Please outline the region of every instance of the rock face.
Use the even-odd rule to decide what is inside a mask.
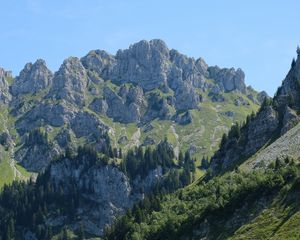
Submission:
[[[250,122],[248,128],[248,140],[247,145],[245,149],[245,155],[250,155],[254,153],[268,141],[279,125],[279,122],[278,117],[276,112],[273,108],[269,106],[264,109],[264,110],[257,114],[255,121]]]
[[[11,100],[11,95],[9,91],[9,86],[7,81],[6,78],[12,77],[10,72],[5,71],[3,68],[0,68],[0,102],[2,102],[6,104]]]
[[[300,120],[300,118],[297,114],[296,111],[293,110],[287,106],[284,113],[282,124],[281,135],[285,134],[286,132],[298,124]]]
[[[170,119],[172,115],[172,110],[174,106],[174,101],[173,97],[168,98],[164,98],[160,96],[161,95],[154,93],[150,93],[148,99],[148,106],[147,111],[142,120],[146,123],[156,118],[163,119]]]
[[[106,102],[108,106],[106,114],[110,117],[118,121],[126,123],[133,122],[139,122],[145,110],[146,106],[146,102],[144,98],[143,91],[140,87],[131,87],[127,88],[124,84],[120,89],[118,93],[114,92],[111,88],[107,87],[104,90],[104,95]]]
[[[299,109],[299,102],[300,98],[299,94],[300,88],[299,82],[300,76],[300,53],[299,51],[297,52],[298,56],[294,66],[293,65],[286,77],[282,83],[282,86],[278,88],[277,92],[274,98],[279,109],[280,108],[286,108],[284,107],[288,104],[287,103],[293,108],[295,108]]]
[[[78,110],[65,102],[58,104],[41,104],[33,108],[16,121],[16,128],[18,132],[22,135],[26,132],[28,132],[36,128],[43,126],[47,124],[56,127],[60,127],[66,124],[70,123],[71,119],[74,118]]]
[[[107,166],[98,168],[92,168],[85,172],[80,168],[76,169],[72,163],[68,160],[66,160],[60,163],[52,165],[50,171],[51,179],[58,185],[63,182],[66,192],[71,185],[72,181],[78,183],[78,188],[83,193],[87,192],[86,189],[89,189],[90,195],[89,193],[83,194],[85,199],[93,202],[93,204],[84,204],[80,210],[84,213],[80,216],[84,219],[82,223],[87,231],[98,236],[102,235],[104,226],[107,224],[111,224],[115,217],[123,213],[125,209],[131,206],[135,200],[133,195],[131,195],[132,189],[128,178],[116,168],[111,166]]]
[[[258,101],[260,101],[258,102],[262,104],[263,102],[266,98],[269,99],[270,98],[266,92],[264,91],[262,91],[258,93],[257,98]]]
[[[223,89],[227,92],[234,91],[232,90],[237,90],[243,93],[246,93],[246,86],[244,82],[245,75],[243,71],[240,69],[234,70],[234,68],[226,69],[220,69],[220,68],[216,66],[217,67],[212,67],[208,68],[210,78],[214,79],[221,89]]]
[[[108,129],[108,128],[102,121],[91,114],[90,114],[86,112],[78,112],[75,116],[70,122],[70,125],[77,138],[83,137],[83,136],[88,138],[88,139],[92,141],[97,139],[99,136],[103,136],[104,134]]]
[[[251,169],[255,168],[259,168],[267,166],[272,162],[275,162],[277,158],[278,159],[282,161],[284,161],[286,157],[289,157],[294,159],[298,159],[300,156],[299,148],[300,140],[300,125],[298,125],[288,131],[275,141],[264,149],[257,155],[252,157],[254,158],[248,163],[247,164]]]
[[[104,100],[106,99],[100,98],[95,98],[91,104],[89,106],[90,109],[97,113],[105,115],[108,109],[108,105],[106,101]]]
[[[7,130],[6,131],[0,134],[0,143],[1,145],[6,147],[7,148],[11,147],[13,144],[13,140],[11,136]]]
[[[27,145],[22,147],[15,153],[15,157],[16,161],[20,162],[28,171],[33,172],[41,172],[45,170],[45,169],[50,163],[52,161],[57,157],[58,157],[60,153],[60,149],[56,147],[52,144],[36,143],[37,144]]]
[[[146,90],[151,90],[159,87],[167,83],[167,74],[169,70],[169,66],[168,62],[169,56],[169,50],[164,42],[160,40],[152,40],[150,41],[140,41],[139,43],[132,45],[129,49],[125,50],[119,50],[115,56],[117,63],[113,70],[110,78],[116,83],[120,83],[129,82],[137,84]]]
[[[104,51],[100,50],[96,50],[94,51],[90,51],[85,57],[81,58],[82,65],[87,69],[92,72],[94,72],[99,76],[100,76],[104,79],[109,79],[111,73],[116,61],[114,57]]]
[[[127,208],[131,207],[137,201],[143,199],[143,194],[139,193],[142,187],[147,193],[149,190],[163,178],[161,166],[149,172],[145,178],[138,177],[131,182],[126,175],[116,167],[109,165],[93,166],[87,169],[82,165],[75,166],[70,159],[64,159],[52,164],[50,168],[50,181],[54,182],[56,186],[63,186],[66,192],[76,183],[78,189],[81,194],[81,197],[85,200],[80,206],[76,214],[80,216],[79,220],[74,223],[75,230],[79,228],[82,224],[86,232],[99,236],[103,235],[103,229],[107,224],[111,224],[116,217],[117,216],[124,213]],[[61,223],[63,226],[64,222]]]
[[[15,80],[12,85],[11,91],[14,96],[20,94],[27,94],[29,93],[34,94],[46,88],[51,85],[52,81],[53,74],[51,72],[47,67],[45,61],[41,59],[38,59],[34,64],[30,63],[27,63],[24,68],[20,73],[20,74]]]
[[[171,90],[174,91],[174,99],[176,111],[185,111],[189,109],[197,109],[202,100],[202,96],[195,90],[198,89],[204,92],[208,91],[212,93],[212,99],[215,101],[224,101],[221,95],[224,92],[229,92],[236,91],[245,94],[248,92],[244,82],[245,74],[241,69],[222,69],[218,67],[209,67],[202,58],[196,60],[180,53],[175,50],[169,50],[165,43],[161,40],[156,40],[146,41],[144,40],[130,46],[127,50],[119,50],[115,56],[109,54],[104,51],[98,50],[89,52],[86,56],[81,59],[82,65],[86,68],[89,78],[95,82],[104,81],[100,79],[110,80],[117,85],[130,83],[141,88],[146,93],[155,89],[159,89],[166,93]],[[214,84],[206,82],[209,78],[214,80]],[[133,120],[134,122],[137,118],[138,122],[142,116],[136,116]],[[117,115],[111,110],[110,115]],[[117,95],[113,98],[118,102]],[[137,107],[132,107],[134,112]],[[122,122],[128,122],[128,118]],[[256,101],[255,96],[252,101]],[[110,95],[114,95],[113,94],[106,92]],[[134,115],[138,114],[136,111]]]
[[[78,58],[72,57],[66,59],[60,68],[58,72],[56,72],[53,79],[53,83],[49,95],[49,97],[57,99],[63,99],[75,104],[80,105],[84,105],[85,93],[86,88],[88,83],[88,77],[85,69]]]
[[[186,84],[185,83],[182,87],[177,89],[175,93],[176,100],[175,103],[176,109],[180,110],[179,111],[191,109],[197,109],[199,104],[201,100],[201,96],[195,91],[195,89],[190,86]]]
[[[242,129],[239,137],[232,138],[227,141],[223,147],[215,153],[211,160],[211,167],[215,172],[228,170],[232,168],[246,159],[250,157],[271,140],[275,136],[277,131],[280,126],[279,121],[279,117],[277,111],[270,106],[266,106],[252,119],[248,121],[248,122]]]
[[[186,125],[191,123],[193,120],[193,118],[191,112],[188,111],[184,113],[185,114],[179,115],[177,116],[175,120],[178,124],[182,125]]]

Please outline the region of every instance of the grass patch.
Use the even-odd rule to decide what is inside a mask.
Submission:
[[[0,189],[6,184],[10,184],[14,179],[14,174],[12,169],[10,165],[9,153],[6,151],[5,151],[3,147],[0,147],[0,184]]]

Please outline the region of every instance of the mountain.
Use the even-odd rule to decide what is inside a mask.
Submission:
[[[15,182],[10,186],[5,185],[0,196],[0,212],[3,217],[0,222],[1,238],[47,239],[72,233],[82,237],[83,233],[88,237],[103,236],[106,226],[111,225],[117,217],[125,214],[131,207],[135,212],[140,210],[138,203],[159,211],[162,199],[175,191],[188,185],[203,175],[204,171],[199,168],[201,156],[206,159],[218,149],[222,134],[226,133],[231,129],[227,136],[233,135],[232,131],[246,120],[246,116],[252,113],[253,119],[257,119],[271,101],[265,92],[258,93],[244,82],[245,75],[241,69],[222,69],[217,66],[208,66],[201,58],[196,60],[168,48],[162,40],[139,41],[125,50],[119,50],[115,56],[100,50],[92,51],[82,58],[70,57],[65,60],[57,72],[53,73],[48,69],[44,60],[38,60],[34,63],[28,63],[17,77],[13,78],[9,72],[1,70],[1,118],[0,151],[1,155],[0,172],[6,173],[1,180],[1,185],[11,182],[15,179],[29,179],[29,182]],[[208,177],[228,169],[215,163],[219,158],[217,152],[212,158]],[[222,140],[221,144],[229,148],[229,143]],[[265,128],[270,127],[261,118]],[[255,113],[263,103],[259,114]],[[237,161],[232,157],[232,166]],[[287,122],[292,123],[288,117]]]
[[[258,93],[250,87],[246,86],[244,81],[245,75],[241,69],[222,69],[218,67],[209,67],[202,58],[196,60],[182,54],[175,50],[170,50],[162,40],[139,41],[125,50],[119,50],[115,56],[101,50],[91,51],[81,59],[71,57],[65,60],[57,72],[53,73],[47,68],[45,61],[40,59],[33,63],[27,63],[18,76],[14,78],[2,69],[1,82],[1,107],[4,111],[6,122],[3,126],[3,146],[11,151],[12,162],[17,162],[17,167],[23,172],[23,166],[27,171],[37,173],[43,171],[53,159],[64,153],[67,147],[73,149],[88,144],[101,151],[108,138],[113,148],[121,148],[125,152],[135,146],[157,145],[165,136],[174,147],[177,157],[180,150],[187,151],[198,159],[204,156],[211,156],[217,148],[223,133],[227,132],[233,122],[245,121],[247,115],[256,111],[266,96],[265,92]],[[33,141],[29,143],[26,140],[34,129],[39,129],[47,134],[49,142],[40,144]]]
[[[211,158],[210,167],[205,177],[190,185],[172,194],[165,195],[160,199],[159,204],[147,205],[140,203],[138,207],[117,220],[113,226],[107,231],[105,239],[244,239],[299,239],[300,235],[299,228],[300,221],[299,196],[300,177],[299,150],[299,130],[300,62],[300,51],[298,47],[297,52],[297,60],[293,60],[290,70],[278,90],[273,99],[266,99],[257,113],[249,116],[243,125],[234,124],[228,134],[224,134],[219,149]]]

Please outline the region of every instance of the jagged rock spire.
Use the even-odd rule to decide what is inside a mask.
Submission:
[[[24,68],[20,73],[20,74],[15,80],[12,86],[12,94],[14,95],[32,93],[36,93],[44,89],[50,85],[52,80],[53,75],[51,71],[47,68],[45,61],[41,59],[38,59],[34,64],[30,63],[27,63]]]

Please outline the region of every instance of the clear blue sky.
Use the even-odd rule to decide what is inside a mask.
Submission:
[[[218,65],[222,67],[240,67],[246,72],[246,83],[259,90],[265,90],[272,96],[288,71],[297,46],[300,42],[300,1],[294,0],[254,0],[250,1],[234,0],[184,0],[125,0],[50,0],[0,0],[1,13],[0,20],[1,31],[0,36],[0,66],[13,70],[14,75],[18,75],[26,62],[32,62],[39,58],[45,59],[50,69],[56,71],[63,60],[69,56],[82,56],[92,49],[103,49],[113,54],[120,48],[126,48],[131,44],[143,39],[159,38],[164,40],[170,48],[174,48],[185,54],[196,58],[203,57],[209,65]]]

